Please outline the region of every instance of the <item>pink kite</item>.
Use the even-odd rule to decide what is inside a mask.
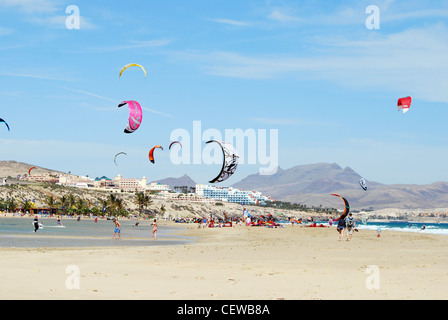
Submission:
[[[398,111],[402,110],[404,114],[405,113],[408,112],[411,106],[412,102],[412,98],[410,97],[406,97],[404,98],[400,98],[398,101]]]
[[[127,104],[129,108],[129,121],[127,127],[124,131],[124,132],[129,134],[134,132],[140,127],[142,120],[142,109],[139,103],[135,101],[122,101],[124,102],[120,103],[118,107],[121,107]]]

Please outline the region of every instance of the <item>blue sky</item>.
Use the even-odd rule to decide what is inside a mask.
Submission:
[[[11,132],[0,130],[0,159],[21,161],[40,166],[93,177],[102,176],[147,177],[150,181],[187,174],[200,184],[217,176],[221,165],[173,165],[168,150],[172,130],[183,129],[193,133],[193,121],[200,121],[203,129],[217,129],[223,133],[227,129],[278,130],[278,163],[283,170],[301,164],[328,162],[350,167],[367,179],[384,183],[425,184],[448,179],[446,164],[448,157],[448,1],[254,1],[132,0],[128,1],[0,0],[0,116],[10,124]],[[130,135],[123,134],[128,113],[117,105],[124,100],[138,100],[144,108],[143,123],[139,130]],[[80,8],[80,30],[66,28],[66,9],[71,4]],[[236,174],[226,182],[232,184],[259,170],[261,164],[241,164]],[[376,5],[380,10],[380,29],[367,29],[366,7]],[[397,111],[397,99],[406,96],[413,96],[412,110],[404,115]],[[119,78],[119,70],[128,63],[141,63],[149,73],[146,79],[138,68],[129,69]],[[148,150],[159,143],[166,149],[157,153],[155,166],[148,161]],[[117,167],[113,161],[114,155],[120,151],[128,152]]]

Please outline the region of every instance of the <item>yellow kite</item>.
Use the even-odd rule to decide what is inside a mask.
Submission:
[[[122,73],[127,69],[131,67],[140,67],[143,71],[145,75],[146,78],[147,74],[145,68],[141,65],[133,63],[134,64],[129,64],[122,68],[120,72],[119,77],[121,77]]]

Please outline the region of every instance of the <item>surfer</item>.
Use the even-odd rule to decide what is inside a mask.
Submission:
[[[421,230],[425,230],[426,228],[426,226],[424,224],[421,229]]]
[[[38,216],[35,216],[33,224],[35,229],[34,228],[34,232],[37,232],[39,228]]]

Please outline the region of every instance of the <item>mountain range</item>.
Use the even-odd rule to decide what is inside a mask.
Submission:
[[[303,204],[308,206],[340,208],[340,199],[330,195],[334,193],[344,196],[349,202],[353,210],[376,210],[390,208],[415,210],[422,209],[448,208],[448,182],[438,182],[427,185],[396,184],[390,185],[372,181],[367,181],[368,190],[364,191],[358,182],[362,177],[349,167],[343,168],[334,163],[316,163],[296,166],[286,170],[279,168],[276,174],[265,176],[258,174],[250,175],[231,186],[233,187],[248,190],[256,190],[277,200]],[[171,187],[182,185],[194,186],[195,182],[188,175],[180,178],[171,178],[158,181]]]
[[[383,184],[373,181],[367,181],[368,190],[364,191],[358,182],[362,177],[349,167],[343,168],[336,164],[318,163],[314,164],[296,166],[286,170],[280,169],[275,175],[267,176],[262,176],[258,174],[250,175],[232,186],[239,188],[249,190],[255,189],[278,200],[304,204],[308,206],[339,207],[338,197],[331,197],[332,193],[340,194],[346,198],[354,210],[394,208],[401,209],[419,209],[448,208],[448,182],[438,182],[427,185],[419,185],[397,184],[391,185]]]
[[[395,184],[383,184],[373,181],[367,181],[368,190],[364,191],[359,185],[359,181],[362,177],[349,167],[343,168],[334,163],[316,163],[296,166],[286,170],[279,168],[276,174],[267,176],[256,174],[250,175],[231,186],[233,187],[248,190],[256,190],[277,200],[303,204],[309,206],[339,208],[341,204],[339,198],[330,195],[334,193],[344,196],[349,202],[352,210],[372,209],[376,210],[388,208],[405,209],[425,209],[448,208],[448,182],[438,182],[427,185]],[[32,165],[13,161],[0,161],[0,177],[15,177],[19,174],[25,174]],[[162,184],[168,184],[172,189],[176,186],[194,187],[196,183],[187,175],[177,178],[168,178],[156,181]],[[32,172],[41,173],[60,173],[57,171],[38,167]]]

